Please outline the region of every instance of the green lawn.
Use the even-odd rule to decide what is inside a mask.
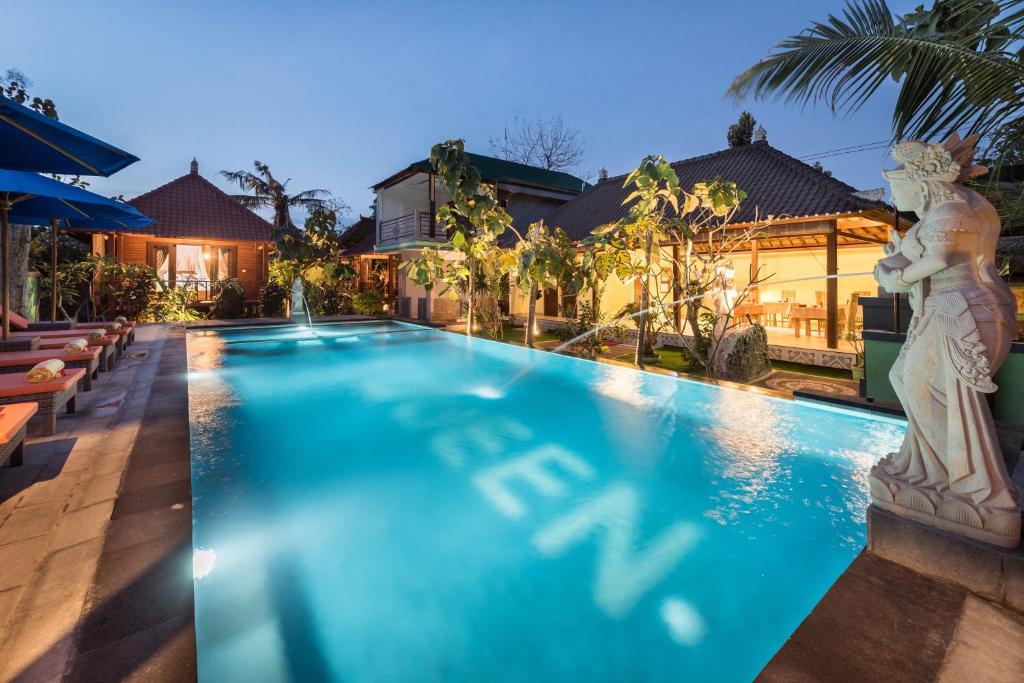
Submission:
[[[525,327],[507,324],[503,325],[503,341],[515,342],[521,344],[525,342]],[[557,335],[549,331],[542,330],[540,333],[535,335],[535,342],[542,342],[560,340]]]

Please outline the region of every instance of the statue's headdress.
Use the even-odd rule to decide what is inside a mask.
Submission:
[[[977,134],[973,134],[962,140],[954,133],[944,144],[937,144],[918,141],[908,141],[897,144],[892,151],[892,157],[903,164],[899,168],[883,171],[883,176],[890,180],[907,178],[920,181],[929,180],[948,182],[963,182],[987,172],[987,167],[973,164],[973,158],[976,153]]]

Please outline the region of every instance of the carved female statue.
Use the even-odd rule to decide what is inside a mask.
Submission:
[[[976,135],[962,141],[955,135],[943,145],[911,141],[897,145],[892,154],[903,166],[882,173],[891,184],[894,202],[899,210],[915,212],[921,220],[901,238],[895,232],[875,270],[876,279],[889,292],[907,292],[914,312],[905,343],[889,376],[908,417],[906,437],[899,451],[883,458],[872,470],[870,480],[872,498],[879,506],[939,527],[1005,547],[1018,546],[1021,522],[1017,491],[1007,473],[986,395],[997,390],[991,378],[1007,358],[1011,341],[1017,337],[1013,294],[997,273],[994,255],[1001,225],[996,210],[985,198],[960,183],[987,170],[972,164]]]

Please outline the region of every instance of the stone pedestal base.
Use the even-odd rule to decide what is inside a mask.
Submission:
[[[887,460],[881,462],[872,469],[868,479],[873,504],[896,514],[948,531],[1005,548],[1011,549],[1019,546],[1021,539],[1021,511],[990,510],[972,505],[959,497],[913,486],[887,473],[884,466]]]
[[[882,558],[896,563],[921,574],[956,584],[979,596],[1024,614],[1024,551],[998,548],[979,541],[952,533],[906,518],[904,509],[898,515],[883,509],[875,503],[867,509],[868,533],[867,550]]]

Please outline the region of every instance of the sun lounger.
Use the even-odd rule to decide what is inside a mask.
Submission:
[[[20,332],[39,332],[60,335],[60,333],[75,329],[104,329],[110,322],[80,322],[68,320],[51,322],[31,322],[11,310],[9,317],[11,329]],[[134,341],[134,329],[135,323],[127,320],[116,333],[125,337],[126,344]],[[111,334],[116,334],[112,330]]]
[[[81,331],[64,330],[62,331],[18,332],[12,332],[11,337],[16,339],[37,336],[41,339],[39,348],[56,348],[48,344],[59,343],[60,348],[70,341],[84,336]],[[124,329],[116,332],[107,332],[105,337],[115,339],[115,345],[116,357],[120,357],[127,344],[127,333]],[[91,346],[95,340],[89,340]]]
[[[108,322],[76,322],[73,329],[93,330],[98,329],[104,329]],[[135,324],[133,321],[129,321],[123,324],[123,329],[129,344],[135,341]]]
[[[27,434],[27,425],[31,417],[38,412],[38,404],[30,402],[23,402],[6,405],[0,408],[0,466],[10,459],[10,466],[19,466],[23,464],[24,445]]]
[[[104,346],[87,347],[84,352],[80,353],[69,354],[57,349],[45,349],[41,350],[0,353],[0,374],[5,374],[19,372],[26,372],[38,363],[53,358],[61,360],[67,368],[83,368],[87,371],[80,384],[80,390],[89,391],[92,387],[92,380],[97,377],[99,370],[100,358],[104,351]]]
[[[64,407],[69,414],[75,412],[75,401],[78,383],[87,372],[84,368],[65,369],[63,376],[49,382],[39,383],[31,383],[27,381],[24,374],[0,374],[0,405],[6,405],[27,402],[34,402],[38,404],[38,414],[44,419],[44,435],[53,435],[56,431],[56,419],[58,411]]]
[[[97,340],[89,339],[87,341],[90,348],[100,348],[99,361],[99,371],[104,372],[112,369],[117,353],[119,337],[105,336]],[[80,337],[70,337],[68,338],[51,338],[41,339],[38,345],[38,350],[59,350],[51,353],[57,353],[59,358],[68,340]]]

